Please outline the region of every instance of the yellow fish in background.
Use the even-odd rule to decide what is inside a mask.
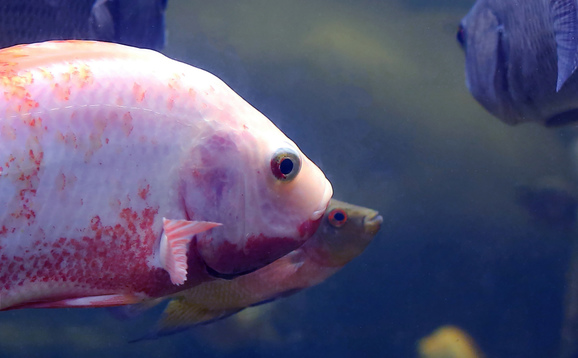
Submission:
[[[192,289],[185,290],[173,295],[164,312],[156,331],[141,339],[150,339],[184,330],[196,325],[209,323],[229,316],[249,307],[269,302],[318,284],[337,272],[347,263],[362,253],[378,232],[383,219],[377,211],[332,199],[321,223],[315,234],[300,248],[264,267],[252,273],[229,280],[222,279],[204,283]],[[161,302],[161,298],[138,306],[119,307],[121,311],[145,309]]]
[[[484,356],[480,351],[475,342],[468,334],[459,328],[451,325],[446,325],[437,329],[430,335],[421,339],[418,343],[419,358],[484,358]]]

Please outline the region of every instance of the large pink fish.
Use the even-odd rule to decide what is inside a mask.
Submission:
[[[297,248],[309,238],[318,226],[332,194],[332,187],[321,171],[275,126],[216,77],[204,71],[167,58],[159,53],[115,44],[80,41],[63,41],[17,46],[0,51],[0,168],[0,309],[38,307],[104,306],[133,303],[192,287],[215,276],[231,277],[257,269]]]

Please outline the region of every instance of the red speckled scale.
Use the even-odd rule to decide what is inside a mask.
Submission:
[[[100,306],[130,303],[174,292],[210,279],[206,267],[217,273],[233,275],[259,268],[298,247],[313,234],[332,194],[331,186],[321,171],[273,124],[212,74],[169,59],[158,53],[115,44],[79,41],[65,41],[18,46],[0,51],[0,237],[0,309],[23,307]],[[271,158],[280,150],[298,154],[300,170],[291,181],[278,180],[271,172]],[[192,237],[175,238],[168,234],[163,237],[163,218],[197,223],[212,222]],[[188,257],[178,276],[166,267],[166,255],[182,255],[184,249]]]

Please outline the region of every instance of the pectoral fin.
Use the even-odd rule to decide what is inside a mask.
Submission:
[[[550,2],[550,14],[553,25],[556,44],[558,73],[557,78],[556,91],[558,92],[571,75],[572,75],[578,66],[578,6],[575,0],[554,0]]]
[[[169,273],[171,282],[176,285],[181,285],[186,281],[187,269],[187,252],[189,244],[194,235],[221,225],[219,223],[199,221],[175,220],[170,220],[163,217],[163,233],[161,238],[160,255],[161,264],[165,270]]]

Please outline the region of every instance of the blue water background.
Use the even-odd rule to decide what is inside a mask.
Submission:
[[[565,276],[574,232],[534,225],[525,210],[515,202],[515,187],[547,175],[576,181],[574,158],[569,146],[574,132],[549,130],[533,125],[510,128],[489,115],[470,97],[464,84],[463,55],[455,41],[455,30],[460,19],[474,2],[470,0],[355,0],[308,0],[200,1],[170,0],[167,15],[168,41],[165,54],[215,73],[292,138],[332,181],[336,198],[379,210],[384,218],[384,227],[367,251],[323,284],[266,308],[244,320],[234,319],[154,341],[128,344],[127,340],[141,336],[156,322],[158,309],[134,321],[118,321],[102,309],[25,310],[2,312],[0,323],[0,357],[295,357],[416,357],[417,341],[441,325],[455,324],[471,334],[488,358],[553,357],[559,344]]]

